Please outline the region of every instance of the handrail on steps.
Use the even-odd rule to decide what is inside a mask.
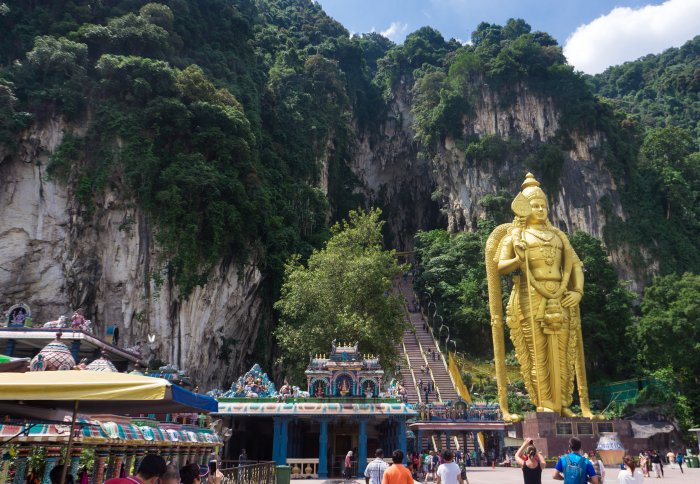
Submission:
[[[420,390],[418,389],[417,382],[415,378],[414,370],[413,369],[410,360],[410,358],[407,352],[404,341],[402,339],[402,346],[405,358],[413,381],[414,389],[417,389],[416,394],[417,392],[418,398],[418,403],[420,404],[422,403],[422,399],[420,394]]]
[[[435,388],[436,393],[438,397],[439,401],[443,401],[441,393],[434,376],[432,369],[429,364],[421,343],[417,335],[414,332],[414,336],[419,347],[420,352],[423,359],[426,364],[429,374]]]

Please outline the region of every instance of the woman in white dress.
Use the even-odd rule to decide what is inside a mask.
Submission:
[[[644,478],[643,474],[636,466],[633,457],[629,455],[626,455],[623,460],[625,467],[624,469],[620,471],[617,478],[618,484],[643,484]]]

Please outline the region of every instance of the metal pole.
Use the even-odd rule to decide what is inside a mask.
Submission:
[[[66,456],[62,470],[61,475],[60,484],[65,484],[68,470],[70,466],[68,461],[71,457],[71,453],[72,449],[76,423],[79,401],[75,399],[74,404],[70,432],[67,450],[66,451]]]

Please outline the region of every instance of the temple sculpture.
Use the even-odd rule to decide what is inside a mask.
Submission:
[[[381,384],[384,373],[376,356],[361,354],[358,349],[358,343],[337,343],[333,340],[330,355],[310,355],[310,362],[305,372],[307,379],[309,395],[316,397],[363,397],[367,398],[378,397],[381,391]]]
[[[584,285],[582,264],[565,234],[550,223],[546,196],[535,177],[529,172],[519,193],[511,204],[515,217],[512,223],[501,225],[494,229],[487,241],[485,251],[494,353],[499,402],[505,421],[517,421],[520,417],[509,412],[507,397],[507,385],[501,276],[512,274],[512,290],[507,304],[505,321],[508,326],[527,391],[538,412],[556,412],[563,416],[575,416],[570,408],[573,397],[574,377],[577,382],[581,410],[584,417],[592,417],[589,405],[579,307]]]

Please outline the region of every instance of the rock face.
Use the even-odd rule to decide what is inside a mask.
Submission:
[[[121,345],[130,346],[139,341],[147,343],[149,335],[155,336],[154,342],[144,345],[146,359],[154,358],[173,363],[186,370],[203,389],[225,385],[240,373],[245,356],[252,350],[261,322],[269,320],[269,303],[261,296],[263,276],[253,260],[242,264],[218,265],[206,286],[197,288],[185,299],[167,281],[159,286],[153,282],[152,273],[157,267],[158,254],[153,243],[153,230],[147,217],[132,201],[121,199],[113,192],[107,192],[96,202],[93,214],[81,212],[70,187],[45,176],[49,155],[59,145],[65,126],[60,120],[54,120],[45,126],[25,133],[17,154],[0,158],[0,217],[0,306],[5,309],[16,302],[24,301],[32,308],[35,323],[51,320],[81,307],[88,318],[92,319],[98,335],[104,334],[106,326],[115,325],[120,329]]]
[[[454,139],[448,138],[438,148],[436,156],[431,160],[420,157],[412,129],[411,98],[409,89],[402,84],[395,92],[380,138],[373,142],[367,137],[360,137],[358,150],[351,167],[363,183],[368,200],[385,208],[396,247],[405,250],[412,248],[415,230],[446,226],[451,231],[474,230],[485,212],[478,202],[483,196],[504,190],[513,195],[517,193],[526,172],[531,170],[520,160],[474,162],[468,160],[464,150],[458,148]],[[551,202],[550,218],[560,229],[570,232],[580,229],[602,239],[605,220],[600,201],[605,197],[610,203],[613,213],[624,220],[625,218],[612,176],[601,159],[593,155],[604,139],[601,133],[586,136],[573,135],[573,148],[566,154],[559,181],[560,187],[558,193],[548,193]],[[532,143],[546,142],[554,137],[559,127],[559,114],[551,99],[538,97],[524,87],[516,88],[515,101],[505,108],[498,95],[484,86],[482,90],[481,99],[472,116],[463,118],[462,132],[466,135],[490,135]],[[641,275],[631,272],[624,250],[610,254],[622,278],[641,281]],[[439,207],[431,198],[442,198],[443,206]],[[437,190],[439,197],[430,196]]]
[[[393,246],[400,250],[410,250],[414,244],[413,235],[420,229],[434,228],[444,225],[444,218],[437,203],[432,200],[432,194],[437,186],[431,162],[420,155],[417,143],[414,141],[413,118],[410,105],[411,99],[407,89],[403,87],[397,90],[393,101],[390,105],[386,121],[382,125],[379,133],[363,133],[359,135],[354,157],[350,162],[351,168],[362,184],[363,194],[371,205],[381,206],[384,212]]]
[[[109,324],[118,326],[124,346],[150,340],[144,356],[178,364],[205,389],[228,385],[242,370],[245,357],[251,352],[261,327],[271,326],[271,301],[263,289],[264,276],[253,261],[218,265],[207,283],[184,298],[167,281],[156,286],[151,275],[158,268],[158,253],[153,241],[154,231],[148,218],[135,203],[109,191],[94,201],[95,210],[88,214],[77,205],[71,186],[46,177],[49,156],[60,142],[65,126],[59,118],[24,133],[18,152],[12,155],[0,151],[0,308],[22,301],[32,306],[35,322],[49,321],[80,307],[93,322],[99,335]],[[406,84],[397,89],[380,133],[358,133],[354,156],[349,162],[369,203],[384,207],[393,246],[400,250],[412,249],[415,231],[447,226],[451,231],[472,230],[485,213],[478,200],[501,189],[515,195],[528,169],[521,160],[470,162],[455,140],[447,138],[431,161],[420,156],[412,128],[411,97]],[[604,139],[600,133],[588,136],[576,136],[562,167],[559,192],[549,194],[553,202],[550,217],[560,228],[570,232],[580,229],[601,238],[605,219],[599,203],[605,196],[616,215],[625,219],[612,177],[602,161],[592,154]],[[464,135],[497,135],[507,139],[537,142],[551,140],[559,126],[559,116],[551,100],[539,98],[521,87],[509,108],[503,108],[496,94],[485,90],[472,116],[463,120]],[[639,281],[643,278],[630,272],[624,250],[611,254],[622,278]]]

